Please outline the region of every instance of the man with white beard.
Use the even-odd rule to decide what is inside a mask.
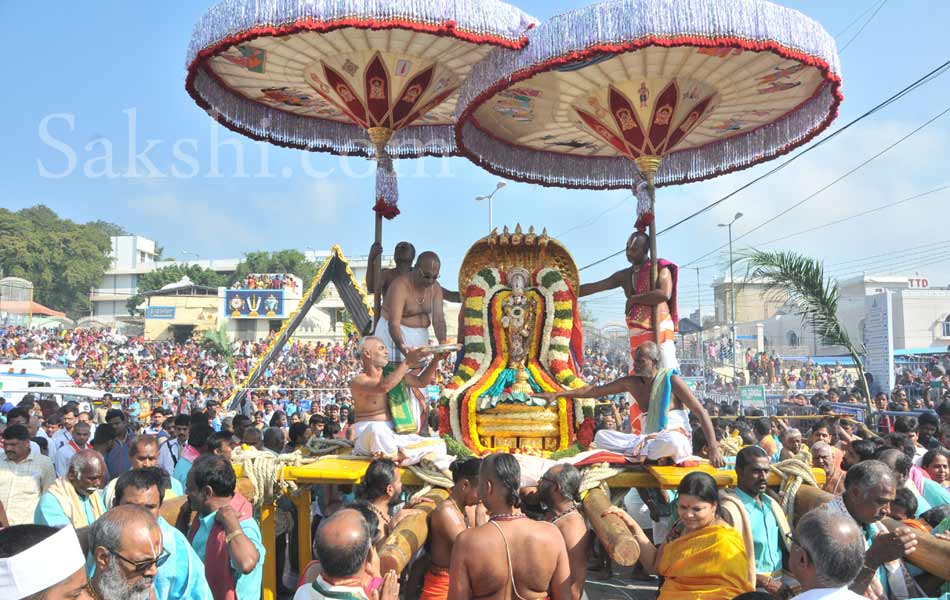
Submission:
[[[162,533],[154,516],[146,509],[133,505],[122,505],[109,511],[92,525],[89,539],[96,571],[90,583],[93,594],[98,600],[150,600],[153,593],[153,583],[160,565],[164,564],[169,555],[163,548]]]

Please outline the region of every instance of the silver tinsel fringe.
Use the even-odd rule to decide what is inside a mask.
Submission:
[[[328,23],[350,19],[370,19],[383,21],[398,19],[436,25],[452,21],[459,30],[479,35],[488,35],[515,42],[522,38],[526,30],[537,24],[537,20],[515,7],[499,0],[223,0],[207,11],[195,26],[187,54],[186,65],[191,65],[200,51],[236,34],[259,27],[267,26],[280,27],[307,19]]]
[[[499,84],[513,85],[512,76],[555,59],[602,44],[627,43],[650,36],[664,37],[739,38],[751,43],[770,41],[825,62],[834,77],[841,72],[835,41],[817,22],[793,10],[760,0],[613,0],[556,16],[528,33],[528,47],[519,51],[496,49],[477,65],[461,89],[456,116],[474,112],[473,102],[482,92]],[[656,180],[658,185],[694,181],[757,162],[789,150],[828,123],[837,98],[837,83],[827,81],[819,93],[792,113],[774,123],[694,150],[684,150],[665,157]],[[519,148],[493,139],[467,121],[455,124],[464,150],[478,163],[501,175],[547,185],[588,188],[631,188],[635,183],[635,168],[627,158],[580,157]]]

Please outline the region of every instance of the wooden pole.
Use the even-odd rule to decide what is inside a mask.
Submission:
[[[833,495],[819,488],[809,485],[801,485],[796,494],[794,502],[795,523],[790,523],[790,526],[794,527],[801,516],[814,509],[829,502],[834,499]]]
[[[648,228],[648,233],[650,244],[650,258],[651,262],[650,283],[650,291],[656,290],[658,283],[658,267],[657,244],[655,209],[655,193],[654,178],[652,174],[647,177],[647,191],[650,201],[650,210],[654,217]],[[652,307],[652,322],[654,333],[654,340],[658,347],[661,342],[660,338],[659,305],[655,303]]]
[[[639,558],[640,552],[639,544],[621,519],[614,515],[601,516],[612,504],[606,494],[599,487],[589,491],[583,502],[584,513],[601,543],[613,561],[623,566],[633,566]]]
[[[950,543],[917,529],[913,529],[918,541],[918,545],[916,549],[906,560],[919,568],[944,580],[950,580]],[[832,500],[834,496],[818,488],[810,486],[801,486],[796,494],[795,505],[796,520],[806,513]],[[881,522],[890,532],[899,527],[906,527],[902,523],[886,516]]]
[[[937,538],[931,534],[912,528],[917,537],[918,544],[916,550],[907,557],[907,561],[923,570],[944,580],[950,580],[950,542]],[[899,527],[906,527],[901,523],[886,516],[881,522],[890,532]]]
[[[651,268],[650,273],[650,291],[657,290],[659,268],[658,263],[656,228],[655,196],[656,192],[655,185],[655,178],[661,163],[661,157],[650,155],[643,155],[633,160],[646,183],[646,191],[649,202],[649,211],[652,217],[648,227],[648,234],[650,249]],[[652,322],[654,333],[654,340],[659,346],[660,342],[659,308],[657,304],[652,306]]]
[[[428,535],[428,517],[438,504],[447,499],[449,495],[448,490],[437,488],[424,495],[433,502],[424,502],[412,508],[413,514],[401,519],[391,534],[385,539],[379,552],[380,560],[380,569],[383,574],[391,570],[401,574],[409,564],[412,558],[425,542]]]
[[[374,264],[368,266],[373,269],[374,275],[375,289],[373,290],[374,296],[374,312],[373,316],[372,327],[368,334],[372,334],[375,330],[377,324],[378,324],[381,313],[382,297],[382,280],[381,271],[382,253],[374,259]],[[375,216],[375,235],[374,239],[375,243],[381,246],[382,242],[382,228],[383,218],[381,214],[377,212]]]

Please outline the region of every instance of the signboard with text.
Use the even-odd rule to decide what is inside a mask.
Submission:
[[[225,293],[225,307],[227,315],[233,318],[284,318],[284,291],[267,289],[263,290],[249,289],[228,289]]]
[[[894,363],[893,356],[894,350],[892,312],[892,299],[889,291],[865,297],[865,314],[864,343],[866,351],[864,369],[873,376],[875,384],[880,385],[883,390],[892,390],[895,386]]]
[[[146,308],[145,319],[168,320],[174,320],[176,313],[176,307],[172,306],[148,306]]]
[[[743,409],[767,409],[765,385],[751,385],[749,386],[740,386],[739,393],[740,403]]]

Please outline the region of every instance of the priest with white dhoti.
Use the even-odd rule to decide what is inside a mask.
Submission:
[[[408,393],[408,388],[424,388],[431,381],[442,356],[437,354],[419,375],[408,373],[408,364],[417,364],[429,351],[425,348],[406,348],[406,360],[384,373],[384,369],[389,363],[388,351],[383,341],[376,337],[366,337],[361,341],[358,353],[362,366],[362,372],[351,381],[350,385],[356,420],[354,427],[355,437],[354,453],[358,455],[393,458],[400,466],[414,465],[428,459],[441,470],[446,470],[453,459],[447,452],[444,441],[436,437],[426,437],[411,433],[400,433],[400,426],[408,425],[408,431],[416,431],[409,414],[393,414],[389,395],[398,388],[402,388],[404,393]]]
[[[439,344],[445,344],[447,339],[447,329],[443,306],[443,290],[439,284],[440,260],[434,252],[428,251],[420,254],[412,270],[395,278],[389,286],[384,297],[379,318],[374,333],[387,348],[389,365],[383,370],[385,376],[399,363],[408,362],[411,368],[417,368],[418,364],[406,359],[406,353],[409,348],[428,346],[430,337],[430,325]],[[411,432],[425,431],[426,394],[407,389],[404,394],[398,390],[390,396],[394,423],[397,433],[410,433],[407,423],[411,420],[416,426]]]

